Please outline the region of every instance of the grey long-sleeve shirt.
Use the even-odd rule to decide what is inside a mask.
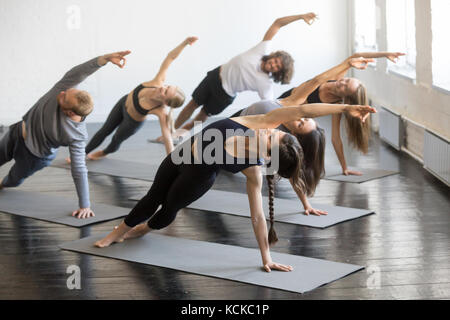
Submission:
[[[68,146],[70,152],[72,176],[75,184],[79,200],[79,204],[80,208],[90,208],[89,189],[85,159],[85,146],[88,136],[85,122],[76,122],[72,120],[63,113],[57,102],[57,95],[62,91],[64,91],[77,85],[90,75],[99,69],[98,57],[70,69],[47,93],[38,100],[35,104],[23,117],[26,127],[27,136],[26,134],[25,144],[31,153],[38,157],[43,158],[47,157],[55,153],[60,146]]]

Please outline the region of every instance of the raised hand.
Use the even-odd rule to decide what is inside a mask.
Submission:
[[[191,45],[197,41],[198,39],[198,37],[194,36],[186,38],[185,43]]]
[[[103,64],[107,64],[105,63],[110,62],[122,68],[124,67],[126,63],[126,58],[124,57],[132,52],[128,50],[127,51],[123,51],[107,54],[101,57],[102,58],[104,63]],[[100,64],[102,64],[103,63],[101,61]]]
[[[309,25],[310,25],[315,22],[316,19],[318,19],[318,16],[314,13],[307,13],[302,15],[302,19]]]
[[[376,109],[372,107],[368,106],[358,105],[350,105],[346,107],[346,113],[352,117],[358,118],[364,123],[370,113],[376,113]]]
[[[387,54],[386,57],[388,59],[394,63],[396,63],[398,60],[400,56],[404,56],[405,54],[406,53],[395,52],[391,53],[391,52]]]
[[[77,216],[78,219],[83,219],[95,216],[94,212],[89,208],[79,208],[79,209],[72,212],[72,216]]]
[[[352,58],[348,60],[351,67],[361,70],[365,70],[370,62],[374,62],[375,60],[371,58],[365,58],[359,57],[361,58]]]

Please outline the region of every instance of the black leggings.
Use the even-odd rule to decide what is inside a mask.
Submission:
[[[169,225],[175,218],[179,210],[187,206],[202,196],[212,187],[217,175],[218,169],[213,166],[194,164],[185,164],[175,165],[172,161],[170,153],[161,164],[156,174],[155,179],[147,195],[142,198],[127,216],[124,221],[127,226],[133,227],[141,223],[150,218],[147,225],[152,229],[160,229]],[[162,207],[157,211],[160,205]]]
[[[112,133],[117,128],[115,133],[112,138],[110,143],[103,151],[106,155],[117,151],[123,141],[127,139],[138,131],[144,123],[143,121],[136,121],[129,115],[125,107],[127,95],[126,95],[119,100],[111,111],[106,121],[102,127],[94,136],[86,147],[86,154],[88,154],[102,143],[106,137]]]

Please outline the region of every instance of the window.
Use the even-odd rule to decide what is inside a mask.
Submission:
[[[354,48],[355,52],[374,51],[378,50],[377,49],[376,34],[377,25],[376,20],[376,9],[375,0],[354,0],[355,37]]]
[[[432,20],[432,63],[433,83],[434,85],[450,91],[450,61],[449,59],[450,45],[448,33],[450,25],[449,15],[450,11],[450,1],[436,0],[431,0]]]
[[[388,51],[398,52],[402,52],[406,53],[406,56],[399,59],[399,61],[395,64],[389,61],[388,64],[388,70],[391,70],[413,79],[416,79],[416,52],[415,29],[415,0],[386,0],[386,7],[387,39],[387,47]]]

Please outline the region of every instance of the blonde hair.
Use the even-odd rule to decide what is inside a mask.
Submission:
[[[185,100],[185,95],[181,88],[180,89],[177,85],[176,90],[176,92],[174,96],[166,101],[166,106],[167,104],[170,108],[169,112],[166,119],[167,119],[167,124],[169,128],[171,133],[174,133],[175,131],[174,121],[172,113],[174,108],[178,108],[182,106],[184,104]]]
[[[84,91],[77,91],[79,92],[75,93],[75,97],[77,101],[77,105],[73,106],[71,110],[76,114],[80,116],[84,117],[90,114],[93,110],[93,100],[91,96],[88,92]]]
[[[368,152],[369,141],[370,135],[370,118],[367,118],[365,122],[363,123],[357,118],[352,117],[347,114],[345,114],[346,131],[350,144],[354,146],[358,150],[364,154]],[[355,92],[351,95],[344,97],[344,104],[359,105],[368,105],[368,100],[366,87],[362,84],[360,84]]]
[[[177,87],[176,86],[176,91],[175,95],[171,98],[166,100],[166,105],[167,105],[172,108],[177,108],[182,106],[185,100],[185,95],[181,88]]]

